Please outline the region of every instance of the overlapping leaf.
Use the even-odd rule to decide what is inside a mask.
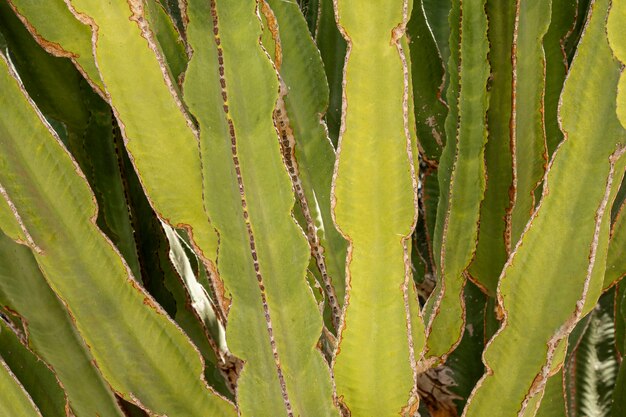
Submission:
[[[186,337],[145,292],[141,291],[112,245],[95,226],[96,208],[94,198],[76,166],[27,97],[4,58],[1,59],[2,106],[11,110],[3,114],[0,139],[0,181],[2,197],[7,201],[48,283],[66,304],[79,332],[89,346],[95,361],[110,385],[127,400],[142,404],[157,414],[192,416],[209,412],[226,416],[235,414],[234,406],[212,392],[201,378],[202,364],[197,352]],[[138,343],[139,340],[150,340],[149,344]],[[161,384],[148,383],[156,378]]]
[[[310,251],[303,233],[290,214],[294,205],[291,182],[283,162],[273,116],[278,94],[278,75],[259,42],[261,30],[254,0],[240,2],[218,1],[190,1],[187,10],[189,40],[193,55],[185,80],[185,98],[200,127],[206,207],[220,236],[218,270],[232,298],[226,336],[230,351],[246,362],[237,382],[238,407],[243,416],[292,416],[301,415],[330,416],[339,414],[332,402],[332,389],[329,369],[316,345],[322,331],[322,319],[305,276]]]
[[[475,0],[466,2],[453,1],[450,22],[455,22],[450,37],[450,57],[448,63],[450,81],[446,97],[450,107],[446,122],[446,144],[440,161],[438,176],[441,193],[438,206],[434,240],[434,253],[438,268],[439,282],[426,307],[428,344],[428,355],[434,357],[445,357],[462,336],[464,316],[462,301],[462,292],[465,281],[464,272],[473,258],[476,246],[480,205],[484,195],[486,182],[484,154],[487,137],[486,116],[488,97],[486,88],[489,75],[487,27],[487,17],[485,11],[485,1]]]
[[[615,92],[620,70],[618,62],[612,60],[604,26],[609,1],[596,1],[563,92],[560,113],[566,138],[553,159],[540,205],[507,264],[500,281],[498,296],[505,323],[486,349],[484,357],[488,371],[475,389],[464,412],[468,416],[491,414],[514,415],[523,410],[535,394],[541,391],[550,372],[559,342],[566,337],[578,319],[593,308],[601,292],[607,249],[610,216],[606,210],[614,198],[623,175],[625,160],[621,158],[626,132],[615,117],[615,101],[610,92]],[[596,107],[593,112],[585,112],[581,108],[592,99]],[[565,275],[568,279],[565,286],[562,281]],[[605,126],[600,132],[596,126]],[[516,360],[523,355],[524,361]],[[559,297],[552,296],[558,291]]]

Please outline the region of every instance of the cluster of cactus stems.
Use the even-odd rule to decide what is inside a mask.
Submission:
[[[626,416],[626,286],[619,283],[626,272],[626,75],[626,0],[0,0],[0,417],[381,417],[510,416],[529,417]]]

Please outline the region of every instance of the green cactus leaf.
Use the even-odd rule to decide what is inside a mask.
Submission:
[[[381,416],[397,415],[408,405],[415,389],[416,363],[420,356],[423,338],[421,317],[412,311],[411,305],[417,302],[409,272],[409,239],[416,220],[417,169],[412,153],[415,146],[410,119],[410,76],[408,43],[404,38],[411,7],[410,2],[388,1],[385,6],[370,4],[358,9],[352,7],[345,1],[337,1],[336,6],[340,29],[349,43],[344,78],[344,110],[334,182],[333,199],[335,220],[342,233],[350,242],[347,264],[347,295],[334,371],[338,397],[353,417],[374,415]],[[377,65],[370,65],[374,58]]]
[[[148,197],[159,216],[173,226],[190,228],[197,248],[209,268],[213,270],[217,249],[217,236],[208,219],[203,206],[202,182],[197,133],[177,94],[175,82],[171,77],[164,57],[160,51],[158,41],[146,18],[146,10],[140,1],[127,2],[119,0],[109,3],[105,11],[101,2],[93,0],[72,0],[71,4],[74,14],[91,27],[96,60],[106,89],[106,95],[118,120],[126,146]]]
[[[93,357],[77,331],[70,315],[47,283],[31,251],[23,245],[17,244],[4,234],[0,235],[0,303],[20,315],[27,324],[28,346],[51,367],[62,384],[70,402],[71,408],[76,417],[86,417],[97,415],[104,417],[119,417],[123,415],[117,405],[112,391],[93,362]],[[38,303],[33,308],[32,299],[37,299]],[[52,333],[49,329],[56,329]]]
[[[446,107],[442,100],[442,93],[444,78],[444,66],[431,31],[427,24],[422,1],[416,1],[412,10],[412,15],[407,26],[407,32],[410,40],[411,62],[414,99],[414,109],[417,134],[421,153],[423,158],[434,163],[438,160],[445,142],[444,124],[447,111]]]
[[[550,25],[543,39],[543,47],[545,51],[545,82],[544,113],[546,141],[549,157],[553,154],[556,148],[563,138],[563,134],[559,127],[558,112],[559,99],[569,67],[568,57],[565,48],[566,39],[573,33],[577,20],[579,0],[552,0],[552,11]]]
[[[66,408],[69,404],[65,393],[52,370],[27,347],[24,342],[6,322],[0,319],[0,355],[17,379],[24,387],[44,416],[66,416]]]
[[[515,161],[513,183],[515,195],[510,214],[510,238],[513,244],[518,241],[528,221],[538,202],[537,197],[539,193],[548,158],[544,124],[545,56],[543,48],[543,39],[550,25],[551,1],[533,2],[520,0],[517,4],[516,25],[514,31],[514,43],[513,66],[514,98],[511,124],[512,128],[513,153]]]
[[[260,44],[261,26],[255,11],[256,1],[236,3],[225,1],[190,1],[187,10],[189,43],[194,52],[185,81],[185,99],[199,123],[204,172],[204,184],[207,210],[220,236],[218,270],[232,297],[226,336],[230,351],[245,362],[237,383],[237,396],[240,413],[246,416],[335,416],[339,413],[332,404],[332,389],[329,369],[316,345],[322,331],[322,319],[306,279],[306,269],[310,251],[303,233],[290,214],[294,205],[291,181],[283,162],[273,116],[279,89],[277,73]],[[212,29],[206,30],[207,21]]]
[[[94,198],[76,164],[49,129],[42,116],[32,104],[6,61],[2,56],[0,76],[2,106],[12,110],[4,113],[1,123],[0,182],[3,197],[13,204],[29,240],[29,245],[46,280],[67,306],[79,332],[89,347],[99,368],[112,388],[129,401],[142,404],[157,414],[194,416],[211,412],[217,415],[234,416],[234,406],[211,391],[201,378],[202,362],[189,340],[167,317],[163,310],[137,284],[115,249],[94,224],[97,211]],[[141,358],[129,373],[129,357]],[[160,378],[162,384],[150,384],[155,378]],[[84,297],[95,290],[97,297]],[[136,340],[144,340],[150,343],[139,344]]]
[[[612,60],[604,26],[609,1],[597,0],[592,7],[592,13],[564,88],[560,113],[566,139],[555,154],[548,172],[541,203],[508,261],[500,281],[498,295],[504,320],[502,327],[486,348],[484,355],[487,371],[469,399],[464,415],[468,417],[493,413],[505,416],[518,414],[528,403],[535,393],[543,389],[559,342],[569,334],[577,321],[595,306],[602,289],[611,214],[606,210],[614,199],[622,179],[626,160],[622,156],[626,133],[615,117],[615,101],[611,93],[616,91],[620,70],[618,62]],[[590,92],[597,103],[593,112],[582,111],[581,106],[587,99]],[[560,184],[558,193],[551,184]],[[563,286],[563,277],[567,277],[568,286]],[[553,297],[557,288],[559,296]],[[605,126],[601,131],[596,126]],[[557,251],[553,248],[568,248]]]
[[[337,27],[334,9],[334,0],[319,0],[319,20],[315,28],[314,37],[324,63],[324,67],[329,85],[329,104],[326,116],[326,120],[331,140],[336,145],[338,139],[341,121],[342,107],[342,92],[343,88],[342,84],[345,58],[346,54],[346,42],[340,33]]]
[[[626,63],[626,29],[624,23],[626,19],[626,2],[622,0],[616,0],[611,3],[611,7],[606,26],[610,45],[614,55],[624,66]],[[616,113],[622,125],[626,128],[626,76],[623,69],[617,89],[618,92],[616,102]]]
[[[59,0],[46,1],[45,4],[29,0],[10,0],[8,2],[41,46],[53,55],[70,58],[81,72],[85,75],[94,87],[102,94],[103,85],[93,54],[90,29],[78,20],[74,16],[63,1]]]
[[[337,230],[332,220],[330,199],[332,175],[335,161],[335,153],[324,125],[320,118],[325,113],[328,106],[328,88],[325,77],[323,63],[307,30],[302,16],[295,3],[278,0],[268,0],[277,21],[282,54],[279,72],[284,85],[280,86],[284,108],[279,104],[275,117],[281,137],[283,154],[289,171],[298,204],[306,222],[302,227],[306,232],[327,297],[337,324],[345,293],[345,260],[347,243]]]
[[[487,1],[486,11],[489,23],[488,34],[490,45],[489,55],[491,68],[490,85],[490,105],[487,113],[488,139],[485,149],[485,162],[488,181],[484,200],[481,206],[480,225],[475,258],[468,270],[471,279],[481,287],[490,297],[495,297],[498,280],[502,269],[511,250],[510,223],[511,197],[510,193],[513,183],[513,147],[511,135],[511,121],[513,97],[513,67],[512,63],[513,33],[516,11],[514,1]]]
[[[42,417],[40,412],[24,388],[10,370],[2,358],[0,356],[0,412],[3,415],[18,417]]]
[[[489,75],[487,25],[487,17],[485,11],[485,1],[473,0],[467,2],[453,1],[450,21],[458,22],[451,31],[450,40],[451,52],[448,64],[450,80],[447,93],[447,100],[451,105],[446,121],[446,143],[438,170],[440,194],[434,238],[434,251],[438,269],[439,281],[426,307],[427,320],[428,356],[443,359],[460,340],[464,326],[462,294],[465,281],[464,271],[470,263],[475,253],[480,209],[486,186],[484,153],[487,137],[486,114],[489,99],[486,88]]]

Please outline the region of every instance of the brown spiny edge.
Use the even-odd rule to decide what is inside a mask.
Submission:
[[[188,26],[189,22],[188,11],[188,0],[179,0],[177,1],[181,16],[181,22],[183,26],[183,30],[185,38],[186,38],[186,33]],[[188,45],[187,41],[186,44]]]
[[[229,112],[227,91],[224,67],[223,49],[219,32],[219,18],[216,4],[216,0],[210,0],[210,6],[213,23],[213,35],[217,48],[219,78],[223,102],[223,109],[229,129],[231,144],[232,159],[236,173],[240,196],[243,214],[243,218],[249,239],[249,245],[264,311],[265,318],[270,344],[283,398],[287,413],[289,417],[294,417],[292,406],[287,392],[285,380],[282,368],[280,362],[273,330],[263,277],[260,270],[260,266],[257,255],[255,238],[249,218],[248,207],[238,154],[237,145],[237,138],[234,123]]]
[[[306,235],[308,239],[311,253],[315,260],[321,275],[324,288],[331,311],[332,323],[336,331],[339,327],[339,322],[341,315],[341,310],[331,278],[328,273],[324,253],[324,249],[321,244],[315,222],[311,213],[310,206],[306,196],[299,176],[300,174],[297,160],[295,154],[295,149],[296,143],[293,130],[290,125],[290,121],[286,110],[284,98],[288,92],[287,87],[281,79],[280,84],[279,96],[274,113],[275,124],[279,133],[282,156],[292,182],[292,186],[306,222]]]
[[[0,182],[0,196],[5,200],[9,207],[14,217],[26,239],[26,242],[22,242],[20,238],[16,243],[24,244],[34,251],[38,254],[44,254],[44,252],[34,241],[32,237],[23,222],[20,215],[11,199],[2,184]]]
[[[350,265],[352,261],[353,242],[352,238],[345,233],[337,223],[335,214],[336,200],[335,186],[337,178],[343,139],[346,127],[346,117],[348,105],[346,92],[347,78],[347,66],[351,54],[352,46],[352,40],[344,28],[340,23],[340,18],[338,0],[332,0],[335,22],[340,33],[346,42],[346,51],[344,59],[342,83],[342,103],[341,116],[336,153],[336,158],[333,170],[331,186],[331,216],[337,228],[337,230],[348,243],[346,254],[345,271],[345,289],[344,302],[339,327],[337,330],[337,341],[335,351],[331,363],[331,376],[335,365],[336,359],[341,351],[341,341],[343,338],[343,331],[346,327],[346,313],[349,305],[351,293],[351,274]],[[333,377],[331,380],[333,388],[333,399],[336,406],[340,411],[343,417],[351,417],[351,411],[344,402],[344,396],[337,396],[336,385]]]
[[[279,34],[279,29],[277,20],[275,15],[273,11],[265,0],[259,0],[260,10],[263,15],[266,19],[268,25],[267,29],[269,30],[271,36],[275,43],[275,47],[274,56],[270,56],[277,71],[280,71],[282,64],[282,46]],[[267,51],[269,56],[269,51],[265,50]]]
[[[72,60],[78,56],[70,51],[66,50],[59,44],[45,39],[27,19],[24,15],[22,15],[12,0],[7,0],[8,4],[18,18],[24,25],[30,34],[45,51],[54,56],[68,58]]]
[[[391,43],[395,45],[402,65],[403,79],[402,107],[403,111],[403,127],[406,143],[406,155],[408,159],[413,195],[413,216],[409,236],[403,238],[403,257],[405,269],[404,280],[402,288],[406,319],[407,340],[409,353],[409,360],[413,375],[413,384],[406,411],[410,412],[419,405],[419,399],[417,390],[418,380],[418,373],[413,335],[413,326],[410,308],[410,296],[409,287],[414,285],[411,272],[410,247],[412,233],[417,223],[418,209],[418,187],[414,162],[411,133],[409,123],[409,89],[410,77],[406,55],[400,39],[406,34],[406,26],[408,22],[408,0],[403,0],[402,9],[402,21],[391,31]],[[414,301],[420,306],[417,297]]]
[[[515,0],[515,5],[516,9],[515,14],[513,30],[513,36],[511,48],[511,65],[512,69],[511,88],[511,114],[509,124],[509,145],[511,152],[511,159],[512,181],[508,191],[509,197],[509,205],[505,211],[504,247],[507,259],[510,257],[513,246],[512,237],[512,215],[517,199],[517,157],[516,134],[516,124],[517,120],[516,105],[517,77],[517,45],[519,21],[520,9],[520,0]],[[500,308],[500,304],[496,303],[496,309],[498,320],[502,319],[503,313]]]

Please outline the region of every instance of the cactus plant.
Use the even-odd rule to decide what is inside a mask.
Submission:
[[[391,0],[352,2],[345,0],[1,0],[0,5],[0,388],[0,416],[336,417],[437,416],[623,416],[626,411],[625,321],[626,306],[624,286],[626,131],[626,0]]]

